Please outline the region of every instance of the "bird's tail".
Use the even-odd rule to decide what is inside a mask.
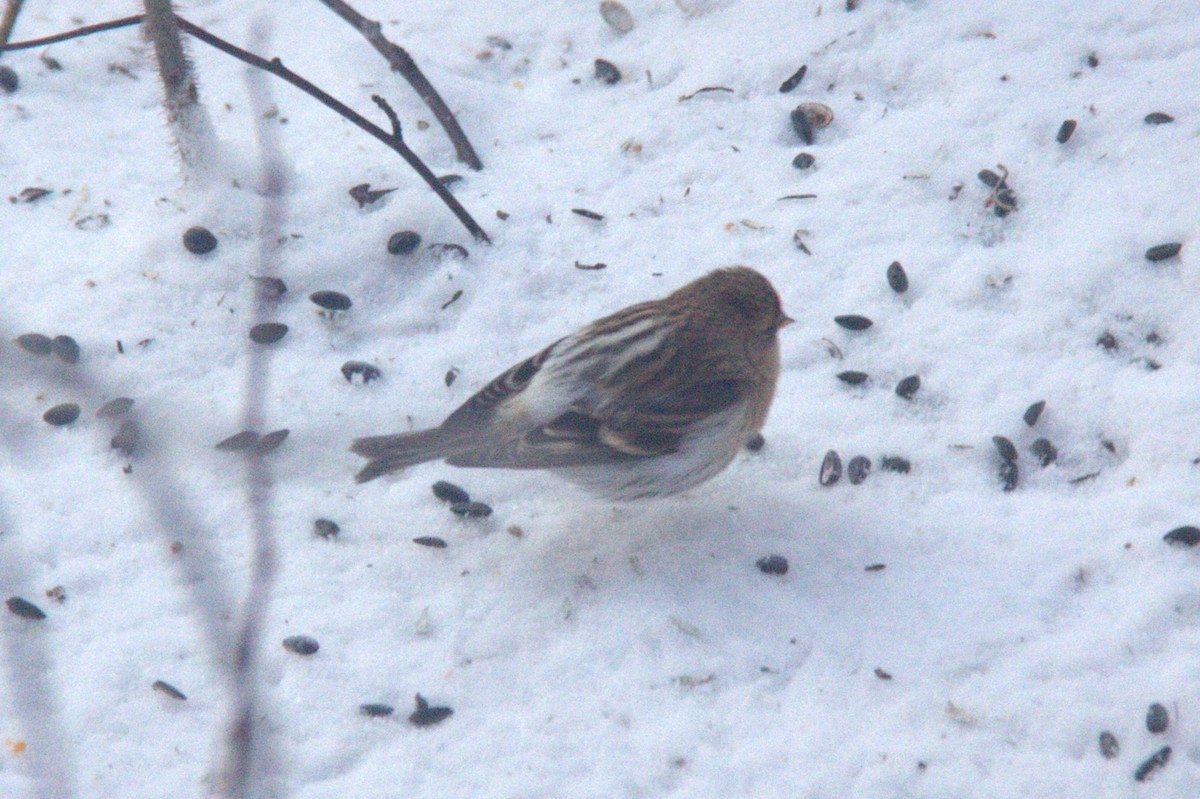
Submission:
[[[427,461],[443,458],[455,451],[455,440],[438,427],[409,433],[358,438],[353,443],[349,451],[369,459],[356,475],[355,480],[360,483],[374,479],[388,473]]]

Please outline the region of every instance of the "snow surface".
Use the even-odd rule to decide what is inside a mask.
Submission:
[[[1200,285],[1193,242],[1200,213],[1200,2],[1100,0],[1084,3],[860,0],[857,10],[809,0],[625,0],[637,27],[621,36],[606,26],[592,1],[361,3],[417,61],[459,117],[487,168],[466,169],[425,106],[364,41],[318,3],[181,2],[184,16],[237,43],[260,13],[273,23],[271,54],[383,125],[369,94],[384,93],[402,118],[407,140],[437,174],[463,174],[454,192],[495,241],[478,245],[395,154],[288,86],[272,80],[280,143],[291,166],[280,274],[291,288],[277,315],[292,331],[272,352],[264,429],[289,428],[292,436],[270,457],[279,561],[263,642],[260,698],[283,792],[292,797],[1186,797],[1200,794],[1200,554],[1163,543],[1167,530],[1200,521]],[[247,190],[257,154],[243,67],[193,42],[205,101],[230,160],[224,185],[182,190],[146,45],[132,28],[50,46],[63,70],[51,72],[33,51],[5,55],[22,88],[0,98],[0,176],[5,197],[33,185],[55,190],[39,202],[0,204],[0,595],[29,598],[49,615],[36,623],[0,610],[6,677],[0,684],[0,798],[200,796],[220,756],[230,696],[215,643],[248,578],[249,521],[241,460],[212,446],[240,429],[263,198]],[[393,479],[355,486],[351,438],[435,424],[496,373],[586,321],[736,262],[769,275],[797,323],[783,332],[784,371],[762,449],[682,498],[614,507],[547,476],[423,465]],[[27,3],[13,38],[30,38],[136,12],[133,2]],[[113,396],[132,396],[151,447],[129,460],[108,447],[114,429],[94,411]],[[23,353],[9,342],[28,331],[73,335],[84,351],[76,368]],[[405,228],[470,250],[468,260],[387,255],[387,237]],[[826,450],[870,456],[876,468],[862,485],[817,485]],[[496,510],[488,520],[459,520],[429,492],[437,479],[454,480]],[[828,103],[837,118],[806,148],[789,126],[789,111],[803,101]],[[997,219],[977,171],[1007,166],[1020,209]],[[1020,485],[1002,492],[994,434],[1019,448]],[[221,246],[204,258],[183,251],[180,234],[197,223],[213,229]],[[355,307],[331,321],[305,298],[319,288],[346,292]],[[407,724],[416,692],[455,713],[432,728]],[[377,364],[384,379],[351,386],[338,371],[351,358]],[[39,417],[64,400],[82,404],[79,422],[53,429]],[[398,190],[361,211],[346,192],[361,182]],[[1139,764],[1166,744],[1172,760],[1143,784],[1132,779]],[[1040,435],[1059,447],[1059,461],[1041,470],[1027,448]],[[294,633],[315,636],[322,649],[305,659],[278,645]],[[1153,736],[1143,721],[1151,701],[1169,708],[1170,729]],[[592,77],[597,56],[618,64],[624,80],[610,87]],[[876,325],[856,334],[832,323],[842,313],[867,314]],[[754,562],[775,553],[791,562],[786,576],[764,575]],[[896,296],[883,277],[900,260],[913,285]],[[1143,251],[1176,240],[1182,255],[1154,265]],[[911,474],[880,472],[881,455],[908,457]],[[1096,740],[1107,729],[1120,740],[1119,757],[1104,759]],[[911,402],[891,390],[910,373],[923,381]],[[852,368],[872,375],[866,387],[848,387],[834,376]],[[336,541],[311,533],[318,516],[341,525]],[[394,704],[392,718],[364,718],[365,702]],[[1020,414],[1043,398],[1047,410],[1032,430]],[[809,72],[795,92],[777,89],[803,63]],[[186,703],[150,689],[156,679],[180,688]],[[1066,145],[1054,138],[1066,118],[1080,123]],[[413,545],[414,536],[444,537],[445,550]],[[806,172],[790,165],[802,149],[817,159]],[[1172,125],[1142,122],[1154,110],[1174,115]]]

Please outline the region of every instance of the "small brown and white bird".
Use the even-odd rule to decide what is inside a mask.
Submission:
[[[502,373],[455,411],[438,427],[414,432],[356,439],[350,450],[370,460],[355,477],[359,483],[425,461],[441,459],[454,466],[523,469],[547,469],[608,499],[625,500],[672,495],[700,484],[724,470],[750,438],[762,428],[771,405],[779,369],[778,331],[791,322],[770,282],[755,270],[741,266],[715,270],[661,299],[636,304],[595,321]]]

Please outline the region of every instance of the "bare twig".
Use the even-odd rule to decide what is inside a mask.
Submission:
[[[262,706],[257,683],[263,624],[267,614],[277,560],[271,513],[273,497],[272,476],[264,456],[252,456],[246,459],[247,501],[253,538],[252,569],[242,609],[234,660],[234,703],[226,747],[225,762],[221,783],[229,799],[276,795],[268,787],[275,777],[273,751],[265,725],[261,724]],[[263,215],[260,234],[258,275],[276,278],[279,264],[279,236],[286,213],[284,195],[286,169],[274,126],[266,120],[271,98],[260,71],[248,69],[246,77],[262,161]],[[242,429],[261,429],[272,350],[251,345],[248,350]],[[273,301],[257,291],[253,323],[267,322],[274,308]],[[265,23],[255,23],[252,39],[259,48],[266,42]]]
[[[451,111],[408,53],[382,35],[380,22],[365,17],[343,0],[320,0],[328,7],[356,29],[388,62],[391,69],[401,73],[430,109],[443,127],[455,148],[458,159],[476,170],[481,170],[483,165]]]
[[[159,73],[164,87],[164,105],[167,121],[179,151],[185,179],[206,182],[211,175],[215,151],[215,132],[200,100],[194,69],[184,50],[171,0],[144,0],[144,27],[147,37],[153,45]]]
[[[23,0],[6,0],[4,11],[2,17],[0,17],[0,53],[1,55],[9,39],[17,18],[23,4]]]
[[[397,152],[410,165],[449,208],[477,241],[491,242],[487,234],[434,174],[404,142],[380,128],[308,81],[285,67],[277,57],[269,61],[226,42],[176,15],[176,21],[180,29],[209,45],[236,58],[273,74],[306,93]],[[137,16],[86,27],[49,37],[19,42],[6,46],[8,50],[27,49],[94,33],[141,23],[142,17]]]
[[[93,34],[141,24],[143,15],[135,15],[101,23],[92,24],[54,35],[7,44],[0,48],[4,52],[36,48]]]

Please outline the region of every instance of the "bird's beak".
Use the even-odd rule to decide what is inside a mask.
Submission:
[[[793,324],[795,320],[785,315],[781,319],[779,324],[779,328],[781,329],[789,325]]]

